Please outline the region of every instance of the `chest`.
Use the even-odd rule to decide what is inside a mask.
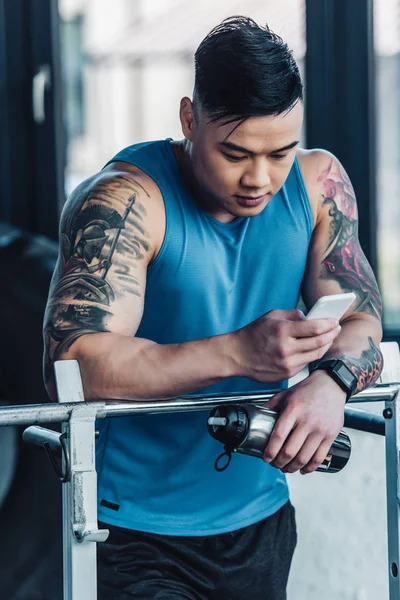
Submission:
[[[223,228],[207,219],[188,219],[173,231],[169,230],[164,246],[149,272],[147,298],[149,302],[157,295],[163,306],[174,306],[184,312],[196,309],[225,321],[227,313],[235,316],[239,327],[242,318],[246,322],[274,308],[293,308],[296,304],[307,259],[309,240],[307,229],[300,221],[288,220],[285,224],[272,213],[266,227],[265,219],[244,219],[230,227]]]

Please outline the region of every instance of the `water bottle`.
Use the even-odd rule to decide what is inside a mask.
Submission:
[[[264,452],[278,416],[277,412],[267,408],[249,404],[243,405],[237,404],[235,405],[221,405],[212,410],[208,418],[208,430],[212,437],[224,444],[224,452],[216,459],[214,466],[217,471],[223,471],[229,466],[233,453],[238,452],[263,459]],[[340,431],[333,443],[326,458],[316,471],[331,473],[339,472],[348,462],[351,452],[351,440],[344,431]],[[225,465],[220,463],[226,457]]]

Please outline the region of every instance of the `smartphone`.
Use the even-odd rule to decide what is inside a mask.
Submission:
[[[326,318],[333,318],[339,320],[353,303],[356,298],[356,294],[352,292],[348,293],[338,294],[320,297],[310,310],[306,316],[306,320]]]

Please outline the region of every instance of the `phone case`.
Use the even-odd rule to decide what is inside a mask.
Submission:
[[[307,320],[311,319],[330,318],[334,318],[339,320],[353,303],[356,297],[356,295],[352,292],[350,293],[340,294],[321,297],[310,310],[306,317]]]

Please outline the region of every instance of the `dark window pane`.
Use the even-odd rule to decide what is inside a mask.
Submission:
[[[378,243],[379,277],[384,303],[384,323],[386,328],[400,330],[400,0],[375,0],[375,42],[377,110],[377,178],[378,222]]]

